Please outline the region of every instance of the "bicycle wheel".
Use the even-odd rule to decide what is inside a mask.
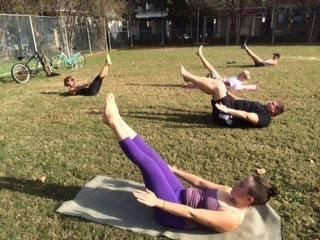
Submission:
[[[75,68],[76,67],[80,68],[84,66],[86,62],[86,60],[85,56],[81,53],[78,53],[74,55],[75,64]]]
[[[11,74],[14,80],[18,83],[25,83],[29,81],[30,77],[30,72],[29,68],[26,65],[19,63],[13,66],[11,70]]]
[[[53,56],[51,60],[52,66],[54,69],[58,69],[65,68],[65,64],[64,59],[59,55],[55,55],[57,56]]]

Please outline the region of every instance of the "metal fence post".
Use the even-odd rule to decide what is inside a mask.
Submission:
[[[86,22],[87,32],[88,42],[89,46],[90,54],[92,54],[91,42],[89,28],[89,19],[88,17]]]
[[[32,35],[34,45],[34,49],[37,53],[38,49],[37,51],[37,46],[35,37],[33,25],[31,15],[29,15],[29,20],[31,29]]]

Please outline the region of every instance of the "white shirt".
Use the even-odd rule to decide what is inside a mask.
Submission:
[[[227,88],[229,89],[236,90],[256,90],[256,85],[246,85],[241,82],[238,78],[233,76],[234,77],[229,77],[225,79],[225,83],[227,84]]]
[[[226,78],[226,82],[230,87],[231,88],[235,89],[236,90],[241,88],[242,83],[238,78],[233,76],[234,77],[230,77]]]

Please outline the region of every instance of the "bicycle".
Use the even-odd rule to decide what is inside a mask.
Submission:
[[[52,57],[52,64],[53,68],[64,68],[68,67],[73,68],[80,68],[84,66],[86,62],[86,59],[84,55],[80,52],[74,53],[76,54],[71,54],[69,58],[64,52],[63,49],[63,45],[61,45],[58,49],[60,50],[60,54],[56,55],[57,56]],[[74,47],[73,50],[75,50]]]
[[[28,60],[24,63],[18,63],[12,66],[11,71],[11,75],[13,78],[17,83],[21,83],[23,84],[29,81],[31,76],[39,73],[41,68],[42,69],[46,72],[47,76],[50,71],[49,67],[53,64],[52,63],[51,59],[49,58],[44,54],[41,55],[39,52],[35,51]],[[25,58],[24,56],[20,56],[16,58],[21,61]]]

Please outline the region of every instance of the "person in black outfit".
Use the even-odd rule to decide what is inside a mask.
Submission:
[[[76,82],[75,78],[71,76],[67,76],[64,80],[64,86],[68,87],[69,89],[68,93],[71,95],[95,96],[100,92],[100,91],[103,79],[108,75],[108,70],[112,63],[109,54],[108,54],[103,68],[100,72],[98,76],[89,84],[78,85]]]
[[[262,104],[258,102],[242,100],[227,91],[225,84],[219,80],[214,81],[213,79],[209,78],[196,76],[190,73],[181,65],[181,74],[185,82],[190,82],[197,85],[199,89],[205,93],[213,96],[211,101],[212,105],[212,115],[215,123],[229,127],[255,127],[260,128],[267,127],[271,122],[271,118],[280,114],[284,111],[284,105],[279,101],[270,101],[266,104]]]

